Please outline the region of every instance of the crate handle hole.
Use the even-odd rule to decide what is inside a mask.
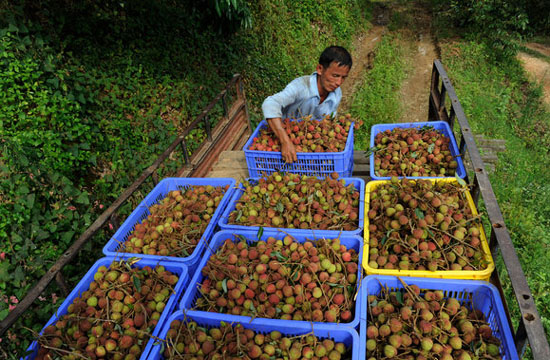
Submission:
[[[493,228],[501,228],[504,226],[500,223],[494,223],[492,224]]]
[[[527,294],[523,294],[522,296],[524,300],[529,300],[530,298],[531,297]]]
[[[480,173],[484,171],[483,170],[482,168],[476,168],[476,172]]]
[[[534,321],[535,319],[534,315],[531,313],[526,313],[524,316],[524,318],[528,321]]]

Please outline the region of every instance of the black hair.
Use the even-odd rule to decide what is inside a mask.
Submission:
[[[340,46],[330,46],[325,49],[321,54],[319,60],[319,64],[321,64],[324,68],[328,68],[332,62],[336,62],[340,66],[347,66],[352,67],[352,59],[350,53],[344,48]]]

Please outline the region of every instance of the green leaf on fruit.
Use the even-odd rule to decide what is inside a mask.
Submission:
[[[297,270],[292,277],[292,281],[296,281],[298,279],[299,273]]]
[[[135,264],[141,260],[141,258],[136,257],[132,257],[127,260],[127,263],[131,266]]]
[[[427,231],[429,236],[433,238],[435,238],[435,234],[430,230],[428,229]]]
[[[419,155],[415,152],[412,152],[410,156],[411,158],[415,158]]]
[[[366,157],[370,156],[370,155],[378,150],[379,149],[375,146],[373,147],[372,147],[366,150],[365,155]]]
[[[399,292],[396,292],[396,299],[400,305],[403,305],[403,293],[401,291],[397,291]]]
[[[432,153],[435,147],[435,143],[433,143],[429,145],[427,149],[427,150],[429,154],[433,154]]]
[[[246,239],[243,235],[239,234],[236,236],[238,237],[240,241],[246,242]]]
[[[278,314],[282,312],[282,309],[277,307],[276,310],[276,314]]]
[[[344,285],[333,283],[327,282],[328,285],[332,287],[343,288],[344,288]]]
[[[236,222],[238,222],[241,218],[243,214],[241,210],[238,210],[238,212],[236,218]]]
[[[270,253],[278,259],[278,260],[282,262],[285,262],[289,259],[285,257],[279,252],[277,251],[273,251]]]
[[[223,280],[222,283],[222,288],[225,294],[226,293],[228,292],[227,286],[227,278]]]
[[[424,219],[424,217],[425,217],[423,212],[418,208],[416,208],[415,211],[415,215],[420,219]]]
[[[384,236],[381,241],[381,245],[384,245],[388,237],[389,236],[385,235]]]
[[[455,173],[455,178],[456,178],[458,183],[462,186],[464,187],[467,186],[466,182]]]
[[[198,326],[197,329],[202,331],[206,333],[209,333],[208,329],[204,327]]]
[[[287,186],[292,186],[296,185],[296,183],[292,181],[289,181],[287,184]]]
[[[279,213],[283,213],[284,209],[284,207],[282,203],[280,202],[279,201],[276,205],[276,209]]]
[[[258,231],[257,233],[257,237],[258,241],[260,241],[262,237],[264,230],[265,229],[261,226],[260,226]]]
[[[136,275],[132,276],[133,283],[137,291],[137,292],[141,292],[141,284],[140,280]]]

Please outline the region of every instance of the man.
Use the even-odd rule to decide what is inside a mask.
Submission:
[[[266,98],[262,106],[263,113],[269,125],[280,141],[283,160],[290,164],[297,160],[295,147],[282,127],[282,118],[297,118],[309,115],[319,119],[328,114],[336,114],[342,95],[340,87],[348,75],[352,65],[351,55],[345,48],[338,46],[330,46],[322,52],[315,72],[311,75],[303,76],[294,80],[288,84],[284,90]]]

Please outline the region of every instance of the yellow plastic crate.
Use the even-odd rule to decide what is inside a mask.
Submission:
[[[362,265],[368,275],[384,275],[434,278],[451,279],[489,280],[491,274],[495,267],[488,244],[487,239],[482,226],[479,227],[480,233],[481,246],[488,264],[487,268],[483,270],[456,270],[440,271],[418,270],[382,269],[376,269],[369,266],[369,218],[367,215],[370,208],[370,193],[377,188],[392,181],[388,180],[369,181],[366,186],[365,207],[364,244]],[[467,201],[474,215],[478,214],[476,207],[469,191],[465,192]],[[440,179],[426,179],[435,184],[440,182],[453,183],[458,183],[457,178],[442,178]]]

